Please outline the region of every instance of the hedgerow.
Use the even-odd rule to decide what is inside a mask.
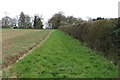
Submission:
[[[103,20],[87,21],[82,24],[83,25],[75,26],[63,26],[59,27],[59,29],[71,36],[79,40],[84,43],[84,44],[92,49],[99,51],[105,52],[104,53],[104,55],[109,57],[112,58],[116,58],[117,61],[118,59],[119,54],[120,56],[120,28],[118,23],[118,19],[103,19]]]

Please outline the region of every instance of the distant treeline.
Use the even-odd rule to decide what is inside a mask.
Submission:
[[[109,56],[107,57],[112,58],[116,60],[117,62],[120,55],[120,18],[116,18],[112,19],[114,18],[107,19],[99,17],[95,19],[93,19],[89,18],[88,21],[83,20],[80,18],[76,18],[72,16],[65,17],[61,12],[59,12],[52,16],[52,17],[49,21],[50,24],[52,24],[52,28],[56,29],[58,28],[62,31],[75,38],[79,40],[84,43],[84,44],[92,49],[103,52],[104,54],[104,56]]]
[[[28,15],[24,14],[24,12],[21,12],[19,16],[20,17],[12,18],[8,17],[10,16],[6,16],[2,18],[2,28],[9,28],[22,29],[42,29],[43,27],[42,19],[43,18],[39,17],[39,15],[35,15],[34,18],[35,19],[31,19],[33,18]]]

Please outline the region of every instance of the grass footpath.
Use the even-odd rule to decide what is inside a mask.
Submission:
[[[69,36],[58,30],[54,30],[52,34],[49,36],[48,40],[46,40],[44,44],[32,51],[32,53],[27,56],[26,57],[15,64],[14,64],[7,74],[7,76],[22,78],[113,78],[117,76],[117,67],[109,61],[102,58],[95,52],[84,46],[83,45],[83,44]],[[4,76],[5,78],[5,73]]]

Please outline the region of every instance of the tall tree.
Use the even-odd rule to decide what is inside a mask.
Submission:
[[[31,29],[32,27],[31,17],[29,15],[25,15],[25,25],[26,29]]]
[[[42,20],[38,15],[35,15],[34,18],[34,26],[33,24],[34,28],[35,29],[43,29],[43,25]]]
[[[49,19],[48,23],[51,24],[52,24],[52,28],[55,29],[59,28],[58,27],[66,24],[66,18],[63,14],[62,12],[59,12],[55,14],[52,16],[53,17]]]
[[[25,15],[23,11],[22,13],[21,11],[18,23],[19,28],[25,29],[26,27],[25,19]]]
[[[31,17],[29,15],[25,15],[22,11],[20,14],[20,16],[18,22],[18,24],[19,28],[24,29],[28,29],[32,28],[32,26]]]

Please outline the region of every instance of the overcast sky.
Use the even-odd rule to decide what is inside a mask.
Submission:
[[[120,0],[1,0],[0,3],[1,3],[0,6],[0,19],[5,16],[4,12],[7,12],[9,17],[15,17],[15,16],[20,14],[21,10],[22,11],[26,14],[31,15],[29,16],[34,16],[34,14],[39,14],[44,16],[42,17],[46,20],[49,19],[52,15],[60,11],[63,11],[64,13],[64,15],[68,16],[72,15],[76,17],[80,17],[84,19],[87,17],[95,18],[99,17],[112,18],[117,18],[118,16],[118,1]]]

